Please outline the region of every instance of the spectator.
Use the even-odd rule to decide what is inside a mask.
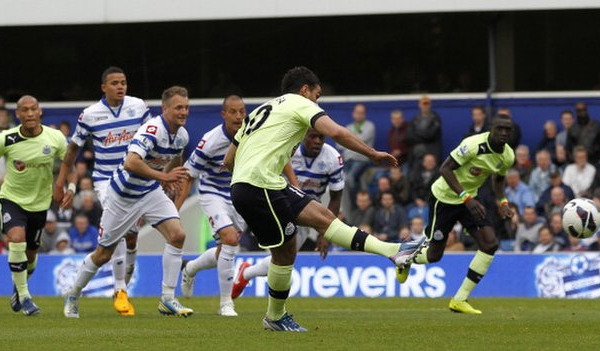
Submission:
[[[567,145],[568,135],[569,129],[573,126],[574,122],[574,117],[572,111],[566,110],[561,113],[560,121],[561,119],[562,130],[557,134],[556,139],[556,147],[561,146],[566,149]]]
[[[90,190],[85,190],[75,196],[79,196],[80,202],[77,213],[85,215],[88,219],[89,223],[94,227],[99,228],[100,221],[102,214],[102,208],[100,204],[97,200],[94,192]]]
[[[419,240],[425,236],[424,230],[425,228],[425,221],[420,217],[415,217],[410,220],[410,236],[411,240]]]
[[[563,251],[578,252],[586,251],[587,250],[587,246],[578,238],[568,235],[569,241],[569,246],[564,248]]]
[[[550,202],[546,203],[544,206],[544,212],[542,213],[542,217],[549,218],[552,214],[557,213],[561,214],[564,207],[568,201],[566,198],[564,190],[560,186],[556,186],[551,189],[551,198]]]
[[[575,162],[577,146],[582,146],[587,152],[589,160],[592,164],[596,163],[599,159],[600,153],[600,124],[589,116],[586,104],[579,101],[575,106],[577,117],[577,121],[569,130],[567,140],[567,147],[568,155],[572,155],[571,159]]]
[[[549,184],[550,173],[556,171],[556,166],[551,162],[551,158],[550,154],[547,150],[543,149],[536,152],[536,166],[531,173],[529,182],[529,186],[537,201],[546,188],[548,188]]]
[[[87,190],[93,191],[94,190],[93,186],[93,182],[91,177],[84,177],[80,179],[79,178],[78,191],[79,192]]]
[[[46,253],[52,250],[56,247],[56,242],[58,237],[62,234],[66,234],[66,231],[59,229],[57,225],[57,220],[56,215],[53,210],[49,209],[46,215],[46,222],[44,227],[41,232],[40,237],[40,245],[39,252]]]
[[[532,207],[525,207],[523,215],[523,222],[519,224],[517,229],[514,248],[515,252],[531,251],[538,241],[538,234],[539,230],[544,224],[543,220],[537,216],[536,210]]]
[[[484,132],[489,131],[489,124],[486,117],[485,110],[483,106],[477,105],[472,108],[471,113],[472,118],[473,122],[470,127],[468,131],[464,136],[463,139],[470,136]]]
[[[529,147],[522,144],[516,147],[515,154],[515,163],[514,168],[518,170],[520,175],[520,178],[524,183],[529,184],[530,175],[534,167],[531,160],[530,155]]]
[[[448,236],[446,243],[446,247],[445,251],[453,251],[451,252],[465,251],[465,246],[460,240],[462,227],[461,225],[457,223],[449,233]]]
[[[556,160],[556,147],[557,127],[555,122],[551,120],[545,122],[544,127],[544,132],[542,138],[537,147],[536,151],[544,150],[548,151],[552,160]]]
[[[58,235],[54,249],[49,252],[50,255],[68,255],[73,254],[75,253],[74,249],[70,246],[70,238],[68,234],[64,232],[62,232]]]
[[[441,160],[441,150],[442,146],[441,137],[441,120],[437,113],[432,110],[431,101],[427,96],[423,96],[419,102],[420,113],[414,117],[409,126],[408,133],[408,140],[411,147],[410,166],[411,170],[415,166],[421,164],[424,155],[429,154],[433,154],[437,160]]]
[[[505,108],[500,108],[497,113],[499,114],[503,114],[507,115],[512,118],[513,124],[513,129],[510,137],[508,142],[507,143],[511,148],[516,149],[516,147],[520,144],[521,138],[521,130],[520,126],[515,120],[511,112],[508,108],[504,107]]]
[[[403,112],[400,110],[393,110],[391,113],[391,126],[388,132],[388,143],[389,153],[397,158],[401,166],[407,165],[409,153],[409,146],[407,137],[408,125],[404,120]]]
[[[392,241],[396,239],[399,232],[400,227],[407,224],[406,215],[405,211],[399,206],[395,204],[393,196],[391,192],[385,192],[381,195],[380,206],[376,211],[373,229],[376,237],[383,241]]]
[[[567,166],[563,175],[562,180],[565,184],[571,187],[576,197],[581,197],[586,195],[594,180],[596,172],[596,168],[589,163],[588,162],[588,150],[583,146],[578,146],[574,148],[574,163]]]
[[[538,233],[538,239],[536,244],[533,248],[531,252],[535,254],[550,252],[555,252],[559,251],[560,247],[554,240],[554,237],[551,232],[548,226],[543,225],[539,228]]]
[[[348,225],[358,227],[362,225],[367,225],[372,227],[374,222],[375,210],[372,205],[371,198],[368,192],[364,191],[359,191],[356,196],[355,209],[351,213],[349,217],[346,217]]]
[[[75,167],[78,179],[80,179],[84,177],[90,177],[91,175],[87,162],[83,160],[79,160],[75,163]]]
[[[534,196],[529,187],[525,183],[521,181],[519,171],[513,168],[511,168],[506,175],[506,186],[505,190],[506,196],[509,202],[515,203],[518,209],[520,214],[523,215],[525,207],[535,207],[535,201]]]
[[[97,239],[99,234],[97,228],[89,224],[88,218],[83,214],[79,214],[75,216],[74,222],[74,226],[69,229],[69,234],[72,248],[74,249],[76,253],[88,253],[94,251],[97,245]]]
[[[354,198],[359,190],[365,190],[366,185],[361,184],[361,176],[370,164],[370,160],[366,156],[345,148],[340,145],[337,146],[341,151],[344,161],[344,170],[346,178],[346,187],[351,199]],[[375,126],[371,121],[367,120],[366,108],[364,104],[357,104],[354,108],[352,115],[354,122],[345,126],[348,130],[359,138],[363,142],[372,147],[375,140]]]
[[[600,251],[600,237],[599,235],[595,235],[596,240],[588,246],[588,251]]]
[[[550,216],[549,221],[549,226],[553,236],[554,236],[554,241],[560,246],[561,250],[569,246],[570,246],[568,235],[564,230],[562,224],[562,213],[554,213]]]
[[[563,171],[569,163],[567,152],[565,147],[561,145],[557,145],[556,148],[556,160],[554,161],[557,168]]]
[[[74,215],[74,210],[72,207],[67,209],[63,208],[58,208],[55,204],[54,207],[51,207],[56,215],[57,221],[57,226],[59,230],[67,232],[71,227],[73,223]]]
[[[403,243],[401,242],[412,241],[410,233],[411,235],[410,229],[409,227],[405,225],[406,226],[402,226],[399,231],[399,238],[398,242]]]
[[[558,170],[550,172],[549,177],[549,187],[545,189],[540,196],[536,204],[536,210],[538,215],[542,215],[545,211],[544,205],[551,202],[551,192],[553,188],[558,186],[562,188],[567,202],[575,197],[573,190],[562,182],[562,178],[560,172]]]
[[[68,141],[69,143],[71,139],[71,124],[69,121],[63,120],[59,122],[58,128],[63,134]]]
[[[404,172],[402,168],[398,167],[391,167],[390,170],[390,179],[392,183],[392,191],[394,195],[395,200],[399,205],[404,206],[408,205],[411,201],[411,187],[408,178],[404,176]]]
[[[11,128],[15,126],[15,124],[12,116],[9,110],[4,107],[0,107],[0,131],[3,131]]]
[[[409,181],[411,185],[411,198],[415,201],[420,200],[426,202],[428,201],[431,190],[431,186],[433,183],[440,175],[436,157],[432,154],[425,154],[420,164],[416,166],[411,170],[411,174],[409,178]]]
[[[382,176],[377,179],[377,191],[374,195],[373,197],[375,200],[375,207],[378,208],[380,207],[380,203],[381,197],[383,193],[391,192],[392,190],[392,186],[390,178],[386,176]]]

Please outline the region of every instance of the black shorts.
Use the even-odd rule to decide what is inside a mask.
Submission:
[[[242,216],[257,239],[260,247],[265,249],[270,248],[275,248],[280,246],[296,234],[296,226],[295,221],[299,214],[308,204],[312,199],[300,190],[289,185],[285,188],[280,190],[272,190],[261,188],[245,183],[237,183],[232,185],[231,190],[231,195],[233,204],[237,212]]]
[[[429,201],[429,221],[425,231],[428,240],[439,241],[446,241],[449,233],[453,228],[456,222],[460,222],[463,227],[470,233],[474,233],[481,228],[485,226],[492,226],[492,220],[488,209],[486,209],[486,218],[478,221],[473,216],[467,207],[463,204],[447,204],[440,201],[431,193]]]
[[[2,231],[5,235],[12,227],[24,227],[26,234],[27,249],[34,250],[39,248],[41,232],[44,227],[46,222],[47,210],[35,212],[31,212],[23,209],[17,204],[7,199],[3,198],[0,201],[2,217]]]

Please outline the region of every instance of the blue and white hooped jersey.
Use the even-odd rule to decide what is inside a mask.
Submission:
[[[75,132],[71,140],[81,148],[89,135],[92,137],[95,157],[95,163],[92,177],[94,182],[99,181],[107,181],[123,159],[131,140],[140,126],[151,118],[150,112],[144,101],[135,97],[125,96],[122,104],[116,111],[110,107],[104,98],[84,110],[79,117]]]
[[[292,167],[300,185],[301,190],[320,199],[325,192],[327,187],[332,191],[339,191],[343,190],[344,186],[343,161],[342,157],[336,149],[325,143],[318,156],[314,158],[305,156],[305,149],[302,143],[291,159]]]
[[[141,156],[145,163],[154,170],[162,171],[174,158],[181,156],[189,140],[188,134],[185,128],[180,127],[175,135],[170,134],[166,122],[162,116],[158,116],[151,119],[140,127],[134,136],[128,148],[127,152],[133,152]],[[121,162],[110,179],[110,186],[121,196],[127,198],[139,198],[153,190],[158,188],[161,184],[157,180],[145,178],[125,170],[123,162]]]
[[[227,202],[231,202],[230,188],[231,178],[232,174],[223,166],[223,161],[232,140],[227,133],[223,123],[203,135],[196,148],[187,161],[184,166],[188,169],[191,176],[198,179],[198,190],[200,197],[204,194],[211,194],[219,196],[226,200]]]

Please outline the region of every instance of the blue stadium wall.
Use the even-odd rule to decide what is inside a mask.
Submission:
[[[542,136],[544,121],[551,120],[559,122],[560,113],[567,109],[574,111],[574,103],[581,101],[588,103],[590,115],[600,121],[600,94],[589,93],[575,94],[564,93],[564,97],[552,92],[552,97],[545,97],[540,93],[522,94],[518,97],[509,97],[486,100],[483,94],[471,94],[455,95],[451,97],[440,95],[439,99],[433,94],[433,109],[442,117],[442,137],[444,155],[448,154],[460,141],[471,124],[471,108],[475,105],[489,105],[493,108],[508,107],[511,111],[515,120],[522,128],[522,142],[534,150]],[[351,112],[354,105],[360,102],[367,106],[368,118],[376,123],[376,148],[387,150],[387,132],[390,125],[389,116],[392,109],[401,109],[409,121],[418,112],[417,103],[419,96],[404,96],[392,96],[374,97],[376,96],[337,98],[324,98],[320,105],[339,123],[344,125],[351,122]],[[190,144],[187,150],[188,154],[203,134],[221,122],[220,112],[221,104],[212,99],[211,102],[193,101],[191,108],[191,114],[186,127],[190,135]],[[74,126],[81,111],[82,107],[53,107],[62,104],[48,104],[44,108],[44,124],[57,124],[62,120],[70,121]],[[258,99],[247,99],[248,112],[257,106]],[[160,113],[160,108],[151,104],[151,109],[154,115]]]
[[[428,265],[413,265],[409,279],[405,284],[399,285],[395,279],[395,269],[386,258],[359,253],[333,253],[323,262],[317,254],[303,253],[298,256],[293,275],[292,296],[307,297],[452,297],[464,278],[474,253],[447,254],[440,263]],[[542,297],[565,298],[596,298],[600,296],[600,253],[565,254],[540,255],[528,254],[498,254],[488,273],[473,293],[473,297]],[[73,284],[77,270],[82,263],[84,255],[56,256],[41,255],[35,273],[28,282],[33,296],[60,296]],[[129,288],[131,296],[159,296],[162,276],[161,255],[142,255],[137,258],[136,272]],[[111,264],[103,266],[84,292],[85,296],[110,297],[113,292]],[[219,296],[216,268],[198,273],[194,290],[196,296]],[[12,286],[5,256],[0,256],[0,295],[11,295]],[[266,297],[268,291],[266,278],[257,278],[244,291],[245,296]],[[243,254],[236,257],[236,266],[243,261],[255,262],[265,256],[260,254],[249,255]]]

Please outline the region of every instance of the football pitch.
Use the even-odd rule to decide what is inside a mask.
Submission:
[[[10,311],[8,297],[3,297],[4,303],[1,314],[2,349],[9,350],[265,350],[539,350],[600,350],[600,304],[598,300],[518,299],[471,299],[473,306],[485,312],[479,316],[452,314],[446,307],[449,299],[385,298],[292,298],[288,304],[289,311],[300,324],[308,329],[307,333],[282,333],[263,330],[261,322],[266,306],[266,298],[239,298],[235,304],[240,316],[235,319],[217,316],[218,298],[203,298],[181,299],[183,304],[194,309],[196,313],[188,318],[166,317],[157,312],[158,298],[131,298],[137,310],[136,317],[120,317],[113,311],[111,299],[83,298],[80,304],[80,319],[65,319],[62,314],[62,298],[35,298],[36,303],[42,308],[42,313],[34,318]]]

